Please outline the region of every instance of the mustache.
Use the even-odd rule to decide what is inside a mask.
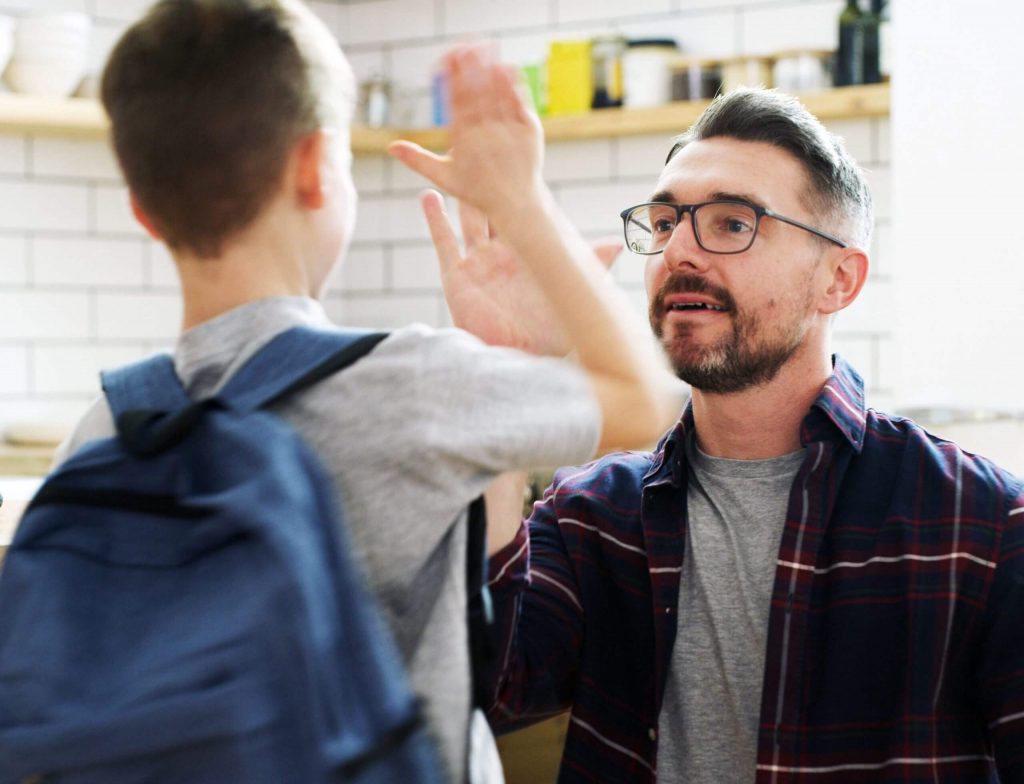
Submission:
[[[653,304],[658,314],[663,314],[665,307],[664,302],[666,297],[674,294],[691,293],[709,295],[731,312],[736,312],[735,300],[727,289],[712,284],[702,277],[689,275],[673,275],[668,277],[656,293]]]

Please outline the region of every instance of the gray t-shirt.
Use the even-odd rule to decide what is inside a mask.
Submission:
[[[700,451],[691,437],[687,450],[691,469],[687,494],[688,530],[681,578],[677,632],[659,723],[657,778],[659,782],[710,784],[753,782],[756,774],[757,741],[769,611],[778,554],[790,491],[803,457],[803,450],[773,459],[748,461],[711,457]]]
[[[531,467],[578,463],[591,457],[599,437],[601,414],[584,372],[568,362],[489,347],[459,329],[438,330],[416,325],[396,330],[368,356],[341,373],[284,401],[277,410],[307,439],[334,478],[350,524],[353,547],[409,667],[414,688],[424,700],[429,728],[439,742],[449,781],[465,780],[470,707],[465,575],[465,508],[500,472]],[[251,302],[184,333],[175,349],[175,367],[193,399],[218,390],[236,369],[274,335],[294,325],[331,326],[320,305],[311,299],[284,297]],[[89,439],[113,433],[110,411],[102,398],[81,421],[63,455]],[[486,732],[482,749],[474,746],[474,770],[484,758],[496,760],[492,736]],[[500,767],[485,778],[500,782]]]

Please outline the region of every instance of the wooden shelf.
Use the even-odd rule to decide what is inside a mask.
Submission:
[[[656,133],[675,134],[684,132],[709,105],[709,101],[673,102],[663,106],[633,109],[606,109],[575,116],[547,117],[542,121],[547,142],[617,137]],[[841,88],[799,96],[802,102],[810,112],[823,121],[888,116],[890,109],[890,91],[888,83]],[[447,149],[447,132],[440,128],[423,129],[353,128],[352,149],[358,153],[381,153],[391,141],[402,139],[413,141],[429,149],[442,150]]]
[[[109,124],[100,103],[94,99],[80,98],[61,99],[9,93],[0,95],[0,130],[51,135],[101,137],[107,135]]]
[[[50,470],[54,457],[55,447],[33,446],[15,446],[5,443],[0,443],[0,476],[42,476]]]
[[[708,105],[708,101],[675,102],[659,107],[636,109],[607,109],[576,116],[548,117],[543,121],[546,141],[565,141],[660,133],[673,134],[683,132]],[[0,130],[53,135],[104,137],[108,131],[108,122],[97,100],[81,98],[57,99],[0,93]],[[809,111],[823,121],[842,119],[887,116],[890,109],[890,92],[888,83],[835,89],[801,96],[802,101]],[[430,149],[441,150],[447,148],[447,132],[442,128],[417,129],[353,127],[352,148],[355,153],[383,153],[390,141],[408,139]]]

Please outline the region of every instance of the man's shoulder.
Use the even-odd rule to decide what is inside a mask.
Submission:
[[[867,409],[867,433],[864,449],[856,461],[859,467],[889,477],[892,482],[907,484],[914,479],[914,486],[934,493],[946,488],[975,499],[987,498],[993,504],[1013,504],[1024,492],[1024,481],[986,456],[972,452],[953,441],[933,432],[912,418]]]
[[[655,463],[659,453],[647,451],[618,451],[603,456],[585,464],[560,468],[555,474],[550,490],[560,501],[573,497],[585,497],[622,500],[641,494],[645,479]]]

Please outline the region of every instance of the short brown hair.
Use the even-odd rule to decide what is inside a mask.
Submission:
[[[665,163],[689,143],[716,137],[727,137],[745,141],[768,143],[787,151],[797,159],[807,172],[810,189],[804,200],[813,212],[838,224],[828,229],[856,246],[867,247],[873,229],[872,199],[863,172],[845,149],[840,139],[829,132],[796,98],[772,90],[742,87],[716,98],[689,130],[675,138]]]
[[[300,137],[319,128],[318,98],[306,61],[290,29],[286,10],[273,0],[162,0],[120,38],[109,59],[102,77],[102,101],[112,123],[113,146],[131,192],[168,245],[206,258],[220,254],[224,240],[253,221],[279,187],[289,150]]]

